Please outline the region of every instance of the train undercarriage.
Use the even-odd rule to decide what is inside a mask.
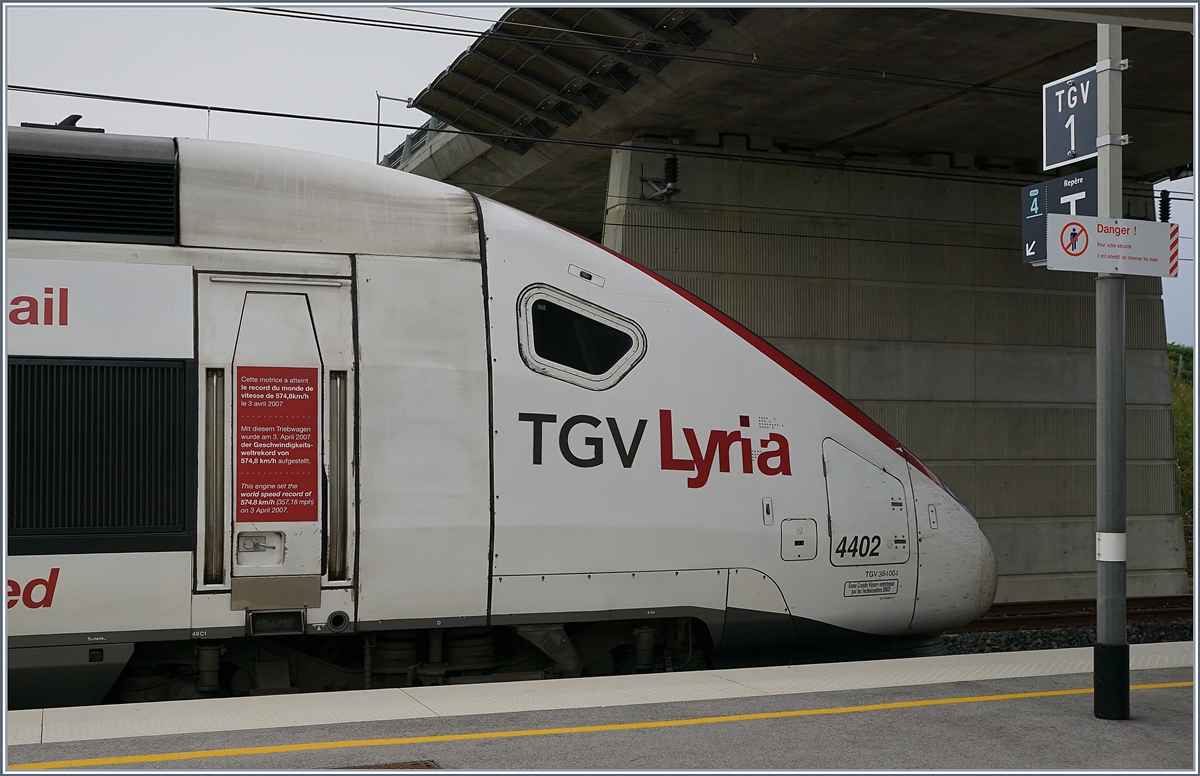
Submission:
[[[249,637],[216,641],[141,642],[104,700],[106,704],[256,695],[425,686],[694,670],[708,668],[713,643],[705,624],[691,617],[656,621],[617,621],[556,625],[495,626],[306,636]]]

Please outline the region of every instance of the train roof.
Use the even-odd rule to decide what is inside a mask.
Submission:
[[[453,186],[380,166],[319,153],[233,142],[8,127],[10,237],[168,243],[192,247],[355,254],[397,255],[479,260],[478,213],[472,195]],[[53,195],[56,204],[52,209],[44,203]]]

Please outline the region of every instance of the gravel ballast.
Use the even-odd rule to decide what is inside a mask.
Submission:
[[[967,654],[1088,647],[1096,644],[1095,626],[1080,626],[1021,630],[996,631],[942,635],[943,654]],[[1193,622],[1189,619],[1127,623],[1127,639],[1129,644],[1135,644],[1190,641],[1193,636]]]

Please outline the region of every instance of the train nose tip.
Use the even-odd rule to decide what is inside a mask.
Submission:
[[[997,562],[992,547],[975,519],[962,503],[942,501],[937,507],[938,525],[922,533],[920,548],[920,569],[911,632],[932,632],[965,625],[986,613],[993,603],[996,594],[998,577]]]
[[[979,566],[979,594],[976,613],[972,619],[980,617],[990,609],[994,601],[997,590],[998,578],[998,571],[997,562],[992,548],[986,536],[980,530],[979,537],[981,548],[981,554]]]

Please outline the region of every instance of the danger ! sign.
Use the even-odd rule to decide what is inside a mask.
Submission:
[[[1047,214],[1047,268],[1057,270],[1176,277],[1178,273],[1178,226],[1174,224],[1071,215]]]

